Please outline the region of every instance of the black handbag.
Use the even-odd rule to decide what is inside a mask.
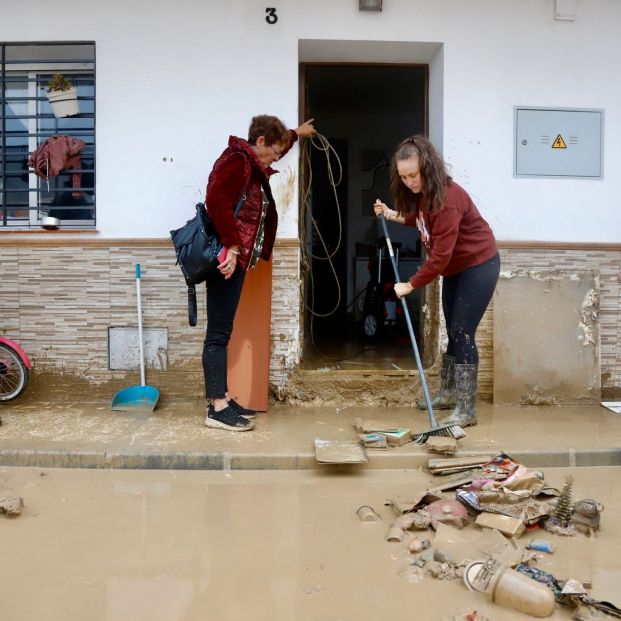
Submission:
[[[206,281],[211,275],[217,271],[217,267],[225,257],[222,253],[224,249],[217,232],[206,210],[204,203],[196,203],[196,216],[179,229],[170,231],[170,236],[176,252],[177,260],[187,284],[189,325],[196,326],[197,320],[196,285]],[[246,191],[244,191],[239,199],[234,212],[236,218],[246,198]]]

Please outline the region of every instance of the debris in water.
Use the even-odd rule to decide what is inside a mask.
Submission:
[[[457,452],[458,444],[457,440],[453,437],[437,436],[430,436],[423,446],[424,450],[428,452],[453,455]]]
[[[7,516],[12,517],[19,515],[22,511],[24,506],[23,498],[19,497],[8,497],[0,500],[0,513],[5,513]]]
[[[423,539],[415,536],[409,544],[409,548],[410,552],[414,553],[418,553],[423,551],[431,547],[432,543],[430,539]]]
[[[531,539],[528,543],[526,547],[531,550],[548,553],[548,554],[552,554],[554,550],[553,546],[547,541],[543,539]]]
[[[362,506],[357,510],[357,514],[360,520],[364,522],[381,521],[381,516],[378,515],[372,507],[368,506]]]

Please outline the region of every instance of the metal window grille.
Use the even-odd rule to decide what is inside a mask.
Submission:
[[[13,229],[35,229],[41,226],[43,218],[49,216],[60,220],[59,228],[63,229],[95,227],[96,223],[95,190],[95,42],[0,43],[0,230]],[[80,166],[63,168],[58,175],[44,178],[35,175],[27,164],[30,154],[48,139],[59,134],[84,141],[85,146],[79,155]],[[47,97],[48,82],[58,72],[76,87],[79,114],[57,118]]]

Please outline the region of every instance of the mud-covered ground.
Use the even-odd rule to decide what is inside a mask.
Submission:
[[[14,621],[85,619],[92,621],[238,621],[249,618],[258,621],[374,621],[378,619],[452,621],[455,615],[476,611],[491,620],[522,621],[526,615],[501,608],[480,594],[469,592],[460,580],[443,581],[411,571],[413,557],[405,543],[387,543],[385,535],[394,515],[383,503],[389,498],[409,499],[428,486],[432,476],[419,470],[376,470],[334,471],[326,467],[303,471],[224,471],[216,472],[0,468],[0,496],[22,496],[26,507],[19,517],[0,516],[0,607],[2,618]],[[615,599],[621,579],[621,467],[568,469],[546,468],[546,480],[560,487],[567,472],[573,473],[575,497],[594,497],[605,506],[600,533],[593,537],[562,538],[543,532],[522,535],[521,543],[533,536],[546,536],[557,548],[538,565],[560,577],[592,582],[592,594],[601,599]],[[360,505],[371,505],[383,519],[377,522],[362,523],[355,514]],[[569,611],[558,607],[551,619],[570,619]]]

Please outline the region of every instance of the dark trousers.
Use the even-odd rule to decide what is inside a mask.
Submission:
[[[237,266],[230,279],[226,280],[219,272],[213,275],[207,283],[207,326],[202,358],[205,383],[205,393],[207,398],[216,399],[224,398],[228,390],[227,381],[227,349],[233,327],[234,318],[238,307],[246,271]]]
[[[455,357],[457,364],[478,364],[479,359],[475,339],[475,333],[494,292],[498,280],[500,268],[500,258],[498,253],[484,263],[467,269],[459,273],[443,279],[442,300],[443,309],[448,335],[448,341],[447,354]]]

